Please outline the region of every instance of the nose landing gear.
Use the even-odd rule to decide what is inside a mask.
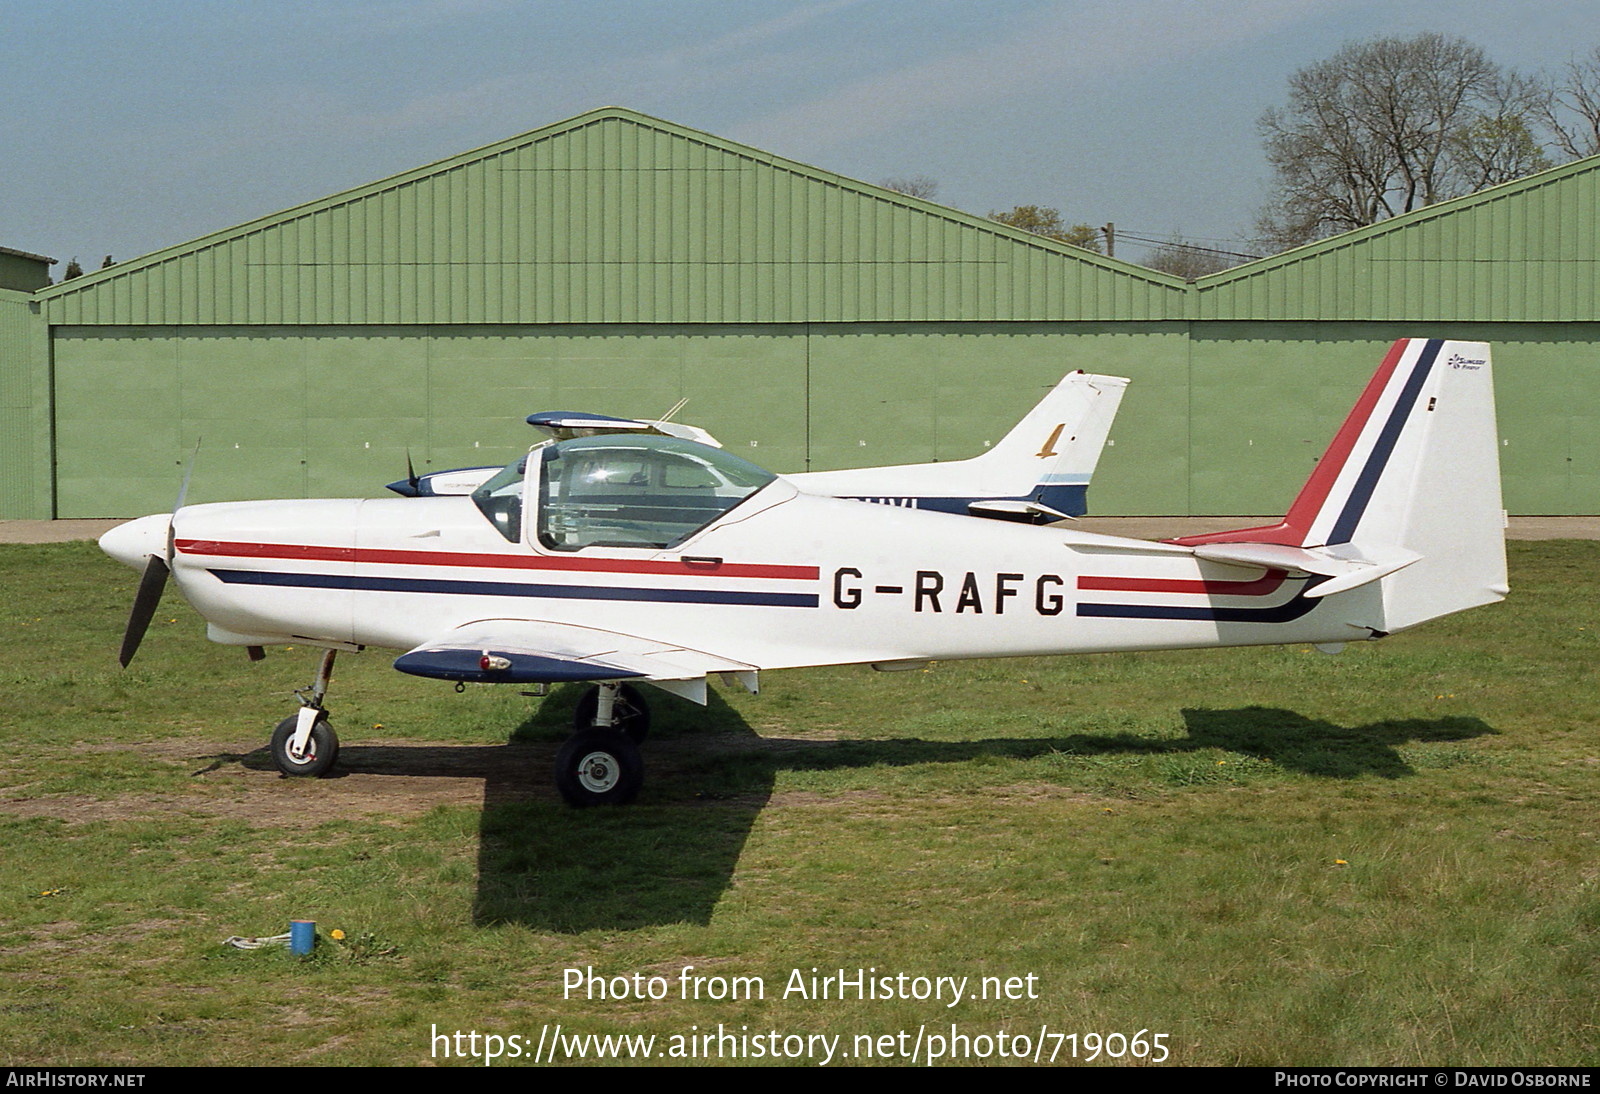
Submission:
[[[330,771],[337,759],[339,748],[338,739],[328,719],[323,701],[329,684],[337,651],[330,648],[325,651],[316,679],[307,687],[295,691],[302,705],[298,713],[283,720],[277,725],[270,739],[270,750],[274,764],[284,775],[292,777],[320,777]]]

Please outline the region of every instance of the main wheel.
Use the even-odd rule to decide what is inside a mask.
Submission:
[[[565,801],[579,807],[604,804],[626,804],[634,799],[642,785],[644,772],[643,763],[637,747],[626,733],[613,728],[592,728],[575,733],[559,750],[556,758],[555,781],[558,790]]]
[[[274,764],[284,775],[294,777],[319,777],[330,771],[338,757],[338,739],[326,717],[319,715],[306,742],[305,754],[297,757],[290,754],[289,745],[297,728],[298,716],[290,716],[279,723],[271,736],[270,748]]]
[[[614,728],[621,729],[636,745],[644,743],[648,736],[651,725],[651,713],[648,705],[638,690],[629,685],[620,685],[614,707]],[[599,686],[591,686],[581,697],[574,711],[574,728],[581,733],[594,729],[594,719],[598,706]]]

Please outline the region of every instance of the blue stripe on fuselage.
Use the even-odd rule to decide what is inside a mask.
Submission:
[[[967,516],[972,502],[990,501],[1034,502],[1069,516],[1082,516],[1086,511],[1087,484],[1053,485],[1042,484],[1029,494],[1015,497],[923,497],[891,495],[869,496],[846,496],[851,500]]]
[[[1296,620],[1308,614],[1321,603],[1321,599],[1306,597],[1306,592],[1325,581],[1325,577],[1310,578],[1293,598],[1279,605],[1267,607],[1180,606],[1135,604],[1079,603],[1076,614],[1081,617],[1158,619],[1231,623],[1278,623]]]
[[[211,570],[224,583],[287,587],[296,587],[368,591],[551,598],[558,599],[606,600],[792,607],[818,607],[818,595],[714,590],[667,589],[384,577],[228,570]]]

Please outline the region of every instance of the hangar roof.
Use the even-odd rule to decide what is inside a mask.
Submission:
[[[51,325],[460,324],[1222,320],[1600,321],[1600,157],[1585,159],[1188,282],[622,108],[607,107],[38,291]]]
[[[1182,280],[621,108],[608,107],[75,279],[40,293],[52,324],[782,323],[786,322],[1153,319],[1182,318],[1187,293]]]
[[[1442,202],[1197,280],[1193,317],[1201,319],[1397,320],[1497,322],[1600,321],[1600,157],[1589,157],[1450,201]]]

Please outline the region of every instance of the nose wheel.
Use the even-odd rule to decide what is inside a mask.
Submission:
[[[337,736],[323,713],[319,710],[313,725],[302,746],[297,748],[294,741],[299,720],[299,715],[287,717],[278,724],[270,738],[270,750],[274,764],[284,775],[295,777],[319,777],[331,770],[337,759],[339,747]]]
[[[302,710],[278,723],[271,736],[269,746],[274,764],[284,775],[292,777],[320,777],[330,771],[337,759],[339,747],[337,737],[327,717],[323,702],[328,688],[337,651],[329,648],[324,654],[316,679],[307,687],[296,691]]]

